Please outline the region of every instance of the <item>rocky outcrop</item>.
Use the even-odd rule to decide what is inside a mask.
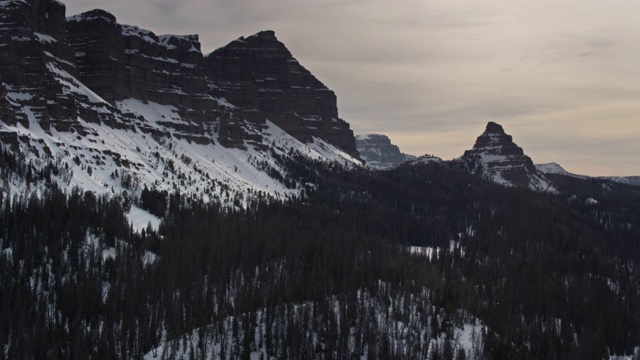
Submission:
[[[408,161],[416,159],[415,156],[402,153],[397,145],[392,144],[390,140],[386,135],[376,134],[368,134],[364,135],[356,135],[356,146],[361,158],[365,161],[367,165],[376,169],[392,169]]]
[[[263,113],[266,118],[302,142],[308,142],[317,137],[335,145],[354,157],[358,157],[353,133],[346,122],[338,117],[335,94],[317,79],[294,58],[282,42],[278,41],[273,31],[262,31],[252,36],[237,39],[205,56],[203,64],[212,83],[211,96],[222,98],[237,107],[247,109],[253,108]]]
[[[0,113],[6,114],[2,119],[8,124],[21,124],[28,128],[30,119],[36,119],[46,131],[51,125],[68,130],[77,113],[76,102],[65,92],[58,79],[66,74],[77,75],[73,60],[72,51],[66,40],[65,23],[65,7],[61,2],[50,0],[39,0],[19,1],[0,1],[0,78],[3,86],[4,98],[0,103]]]
[[[420,156],[409,162],[407,163],[410,165],[431,164],[443,164],[445,163],[441,158],[434,155],[426,154]]]
[[[158,35],[135,26],[119,24],[113,15],[103,10],[95,10],[65,18],[65,5],[56,0],[10,0],[0,2],[0,76],[3,96],[0,100],[0,111],[6,124],[13,125],[20,123],[27,128],[34,119],[48,132],[53,125],[57,131],[75,131],[82,134],[88,131],[81,121],[121,128],[138,128],[155,136],[173,136],[204,144],[218,141],[226,147],[245,148],[249,146],[265,149],[262,133],[267,127],[268,119],[299,140],[307,143],[319,138],[356,157],[355,140],[348,124],[338,118],[335,95],[298,63],[270,30],[233,42],[204,58],[197,35]],[[130,98],[174,107],[177,118],[152,118],[170,131],[159,133],[142,115],[125,112],[132,110],[118,104]]]
[[[524,150],[515,144],[511,136],[505,133],[501,125],[489,121],[483,134],[478,137],[472,149],[466,151],[460,160],[465,168],[470,172],[486,179],[505,186],[529,188],[538,191],[553,191],[553,186],[536,168],[531,158],[524,154]]]
[[[96,10],[67,18],[67,29],[81,75],[81,81],[110,102],[132,98],[176,106],[183,118],[191,120],[184,124],[166,123],[183,136],[213,136],[207,132],[212,130],[226,146],[243,148],[246,144],[260,145],[261,139],[255,134],[265,127],[267,118],[301,141],[308,142],[315,136],[339,147],[353,156],[357,156],[353,135],[347,123],[338,118],[335,94],[324,86],[295,60],[283,44],[278,41],[272,31],[264,31],[244,39],[239,39],[203,58],[197,35],[177,36],[173,35],[157,36],[152,32],[133,26],[119,24],[111,14],[101,10]]]
[[[67,18],[67,29],[70,44],[74,48],[75,62],[80,72],[80,80],[103,98],[111,103],[131,98],[163,104],[175,106],[180,117],[189,121],[159,121],[169,128],[174,130],[173,136],[188,138],[199,143],[208,143],[211,137],[205,129],[219,126],[220,118],[229,119],[230,115],[220,110],[217,101],[208,94],[208,84],[200,66],[202,59],[198,35],[174,36],[175,35],[157,36],[152,32],[134,26],[118,24],[114,16],[102,10],[93,10],[88,12]]]
[[[124,70],[123,47],[123,41],[120,29],[114,16],[102,10],[94,10],[89,12],[67,18],[66,27],[69,37],[69,41],[74,50],[74,61],[80,72],[80,80],[104,99],[111,102],[126,97],[127,93]]]
[[[75,49],[75,61],[81,74],[80,79],[83,83],[95,91],[106,100],[111,102],[130,98],[178,105],[191,106],[192,98],[199,95],[205,97],[207,93],[207,83],[199,67],[202,57],[198,35],[178,36],[157,36],[152,32],[134,26],[118,24],[114,16],[104,10],[93,10],[88,12],[67,18],[67,29],[70,44]]]

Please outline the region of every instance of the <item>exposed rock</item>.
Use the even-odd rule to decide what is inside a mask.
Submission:
[[[501,125],[494,122],[489,122],[484,133],[478,137],[475,144],[471,150],[467,150],[460,159],[468,171],[489,180],[505,186],[521,187],[539,191],[555,191],[550,182],[537,170],[532,161],[519,146],[514,143],[511,136],[505,133]]]
[[[428,154],[426,154],[420,156],[413,160],[408,163],[412,165],[421,164],[437,164],[444,163],[444,161],[440,158],[436,156]]]
[[[54,0],[39,0],[21,1],[15,0],[0,2],[0,77],[6,92],[5,100],[0,106],[13,114],[3,119],[9,124],[19,123],[28,128],[30,119],[36,120],[45,130],[49,130],[52,125],[59,129],[69,129],[77,116],[77,102],[65,92],[60,80],[68,75],[72,77],[78,74],[73,61],[73,52],[66,39],[64,12],[65,8],[63,4]]]
[[[317,79],[296,60],[282,43],[277,40],[273,31],[263,31],[249,37],[237,39],[207,55],[204,60],[204,66],[212,82],[211,95],[225,100],[237,107],[247,109],[256,108],[268,119],[302,142],[308,142],[317,137],[337,146],[352,156],[358,157],[353,134],[348,123],[338,117],[335,94]]]
[[[0,115],[6,125],[22,124],[26,128],[35,120],[45,131],[75,132],[81,135],[89,133],[88,123],[101,124],[120,129],[136,129],[157,137],[172,137],[202,144],[219,142],[222,146],[244,149],[248,147],[265,150],[267,145],[264,139],[269,120],[299,140],[309,143],[319,138],[357,158],[354,136],[347,123],[338,118],[335,95],[298,63],[271,31],[262,32],[243,40],[235,41],[204,59],[197,35],[160,35],[134,26],[118,24],[114,15],[102,10],[95,10],[65,18],[65,6],[57,0],[0,1],[0,80]],[[173,107],[172,114],[165,119],[153,115],[136,113],[135,103],[122,104],[132,99]],[[159,131],[150,121],[170,131]]]
[[[369,134],[365,135],[356,135],[356,146],[361,158],[366,161],[367,165],[377,169],[389,169],[394,168],[408,161],[416,159],[415,156],[402,153],[397,145],[392,144],[390,140],[386,135],[376,134]]]
[[[112,102],[132,98],[175,106],[188,124],[168,124],[184,137],[200,136],[201,140],[218,136],[220,142],[226,146],[242,148],[246,145],[261,146],[261,138],[255,134],[266,126],[266,120],[270,120],[301,141],[308,142],[318,137],[357,157],[353,135],[347,123],[338,118],[335,94],[324,86],[295,60],[283,44],[278,41],[272,31],[264,31],[244,39],[239,39],[203,58],[197,35],[176,36],[172,35],[156,36],[153,32],[133,26],[118,24],[114,16],[101,9],[66,18],[70,42],[74,49],[81,81],[106,100]]]
[[[114,16],[102,10],[94,10],[67,18],[67,28],[70,42],[75,50],[75,60],[80,71],[80,80],[103,98],[112,103],[130,98],[175,106],[179,114],[188,121],[175,121],[162,123],[176,131],[173,135],[190,139],[198,143],[208,143],[212,135],[211,129],[218,128],[220,119],[228,119],[229,115],[224,110],[220,110],[217,101],[208,94],[208,84],[200,66],[202,59],[199,40],[197,35],[178,36],[174,35],[157,36],[152,32],[134,26],[118,24]]]
[[[69,35],[69,41],[74,50],[75,62],[80,74],[79,80],[107,101],[113,101],[127,97],[124,69],[123,39],[121,35],[121,30],[114,16],[104,10],[94,10],[67,18],[66,28]]]

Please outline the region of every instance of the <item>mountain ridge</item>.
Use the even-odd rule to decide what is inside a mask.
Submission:
[[[408,154],[402,153],[397,145],[392,144],[388,136],[381,134],[358,134],[356,137],[356,145],[361,157],[365,161],[367,165],[373,168],[382,170],[394,168],[408,161],[416,159],[416,157]]]
[[[538,170],[546,174],[550,174],[563,175],[577,178],[582,179],[599,179],[612,181],[617,183],[635,186],[640,186],[640,176],[594,176],[582,175],[571,173],[567,171],[559,164],[554,162],[555,163],[539,164],[535,165]]]
[[[8,148],[18,152],[38,173],[48,167],[58,169],[53,177],[63,188],[76,186],[101,193],[138,193],[143,185],[182,191],[225,203],[244,203],[248,194],[261,193],[277,198],[296,195],[307,185],[302,179],[291,178],[287,159],[298,154],[314,159],[360,167],[354,136],[347,123],[338,118],[334,94],[297,63],[273,32],[263,31],[247,38],[264,44],[264,53],[276,52],[273,59],[257,50],[244,54],[244,61],[271,71],[274,66],[282,70],[274,84],[264,85],[254,75],[249,81],[232,82],[234,70],[205,63],[197,35],[158,35],[135,26],[119,24],[113,15],[103,10],[94,10],[65,18],[65,5],[55,0],[2,1],[0,40],[0,76],[2,80],[0,106],[0,139]],[[32,191],[46,184],[25,184],[15,179],[4,182],[9,191]],[[283,97],[270,98],[261,95],[263,89],[288,93]],[[286,105],[279,111],[270,111],[265,104],[269,101]],[[240,102],[245,88],[250,88],[251,105]],[[232,44],[211,53],[224,60],[221,52]],[[297,104],[296,111],[285,110],[290,104]],[[317,98],[316,87],[327,96]],[[312,84],[312,88],[297,89],[303,84]]]

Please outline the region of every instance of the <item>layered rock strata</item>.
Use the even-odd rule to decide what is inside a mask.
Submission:
[[[154,136],[173,136],[204,144],[217,141],[228,147],[244,148],[250,146],[265,148],[260,134],[267,128],[267,119],[300,141],[307,143],[318,137],[357,158],[354,136],[347,123],[338,117],[335,94],[299,64],[272,31],[264,31],[250,37],[238,39],[206,56],[202,54],[198,35],[158,35],[135,26],[119,24],[113,15],[103,10],[95,10],[65,18],[65,5],[55,0],[0,1],[0,77],[5,95],[0,100],[0,113],[7,124],[29,126],[29,121],[36,121],[48,132],[52,124],[57,131],[86,131],[78,119],[88,122],[101,123],[114,127],[136,127],[146,131],[151,131],[139,114],[124,113],[118,103],[130,99],[173,106],[178,117],[174,119],[153,119],[172,131]]]
[[[494,122],[489,122],[484,132],[477,139],[472,149],[465,152],[461,159],[467,170],[488,180],[507,186],[529,188],[533,190],[544,191],[553,189],[549,181],[537,170],[530,157],[524,154],[524,150],[513,142],[512,136],[506,134],[502,126]]]
[[[415,160],[415,156],[402,153],[397,145],[392,144],[390,139],[385,135],[375,134],[356,135],[356,146],[361,158],[371,167],[378,169],[392,169],[408,161]]]

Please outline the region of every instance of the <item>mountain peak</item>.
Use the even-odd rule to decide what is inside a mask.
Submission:
[[[304,143],[312,142],[314,138],[321,138],[338,147],[353,157],[358,158],[353,132],[345,121],[339,118],[335,93],[329,89],[308,70],[300,64],[282,42],[277,39],[273,30],[263,30],[253,35],[233,41],[227,45],[219,48],[204,57],[203,65],[207,73],[216,84],[216,88],[212,95],[218,98],[224,98],[233,106],[246,109],[255,109],[265,114],[273,123]]]
[[[485,133],[489,133],[501,135],[505,134],[503,127],[501,125],[491,121],[489,123],[488,121],[486,128]]]
[[[88,11],[76,15],[70,16],[65,19],[68,21],[76,21],[74,22],[89,21],[100,20],[105,21],[108,23],[115,24],[117,23],[116,18],[113,14],[101,9],[96,9]]]
[[[276,31],[270,30],[263,30],[249,37],[254,37],[271,38],[276,39],[275,32]]]
[[[408,161],[414,160],[415,156],[402,153],[397,145],[392,144],[388,136],[381,134],[361,134],[356,136],[356,147],[362,159],[371,167],[377,169],[389,169],[394,168]]]
[[[514,143],[512,137],[505,133],[502,126],[494,122],[489,122],[484,133],[477,138],[476,142],[471,150],[467,150],[461,158],[469,172],[499,184],[510,187],[523,187],[538,191],[554,191],[548,180],[537,170],[529,156],[525,155],[524,150]]]

